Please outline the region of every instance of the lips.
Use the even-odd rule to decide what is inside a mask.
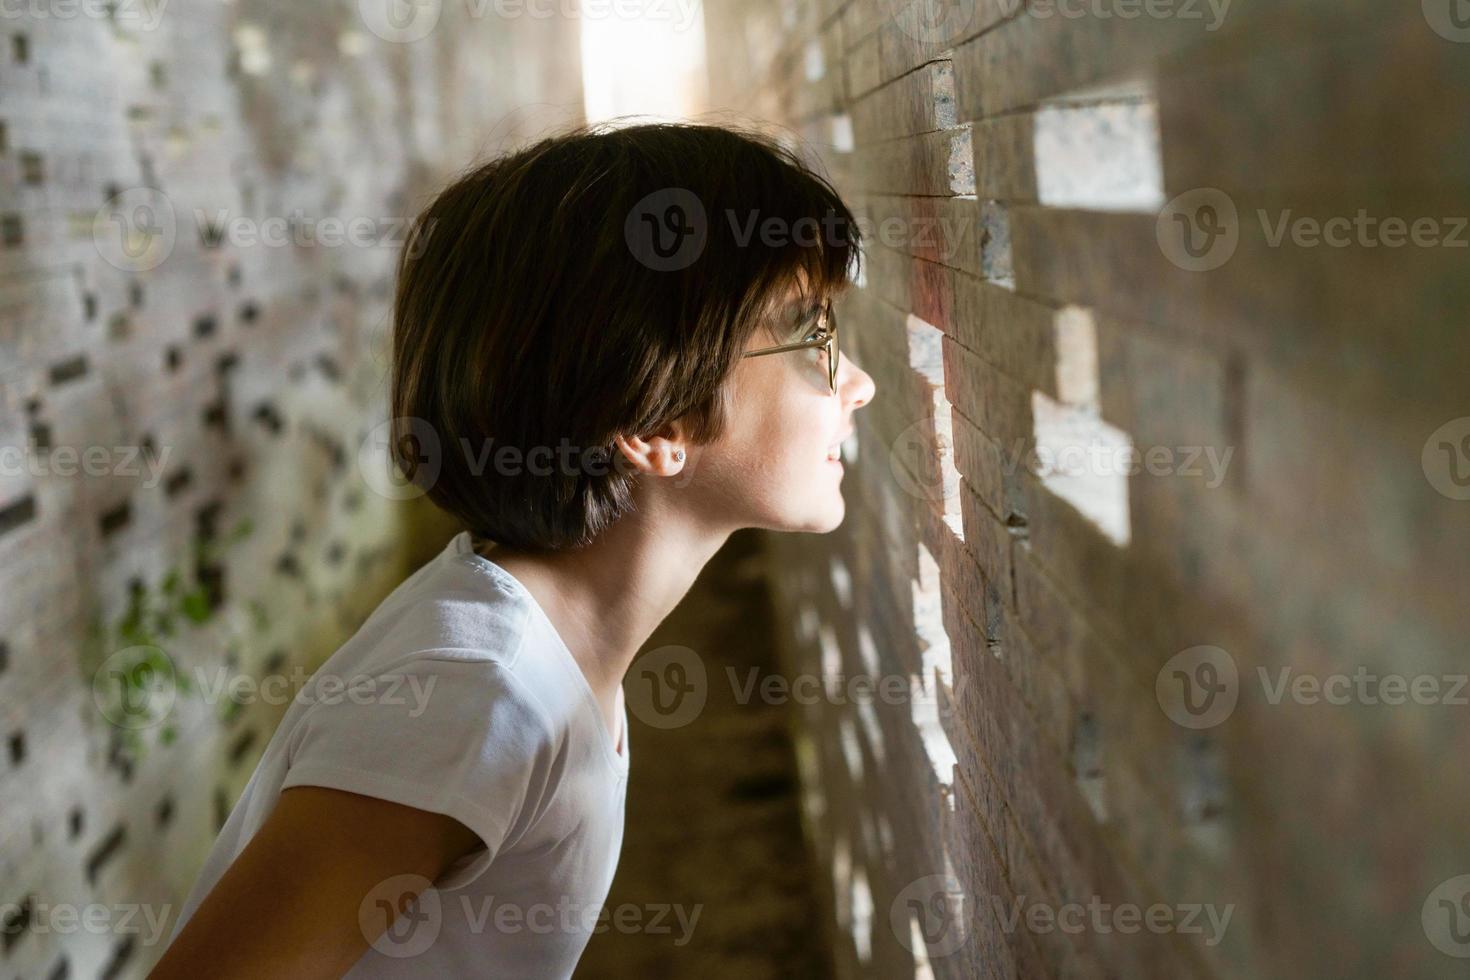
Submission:
[[[852,435],[853,430],[849,429],[839,440],[828,447],[827,459],[830,461],[840,461],[842,444]]]

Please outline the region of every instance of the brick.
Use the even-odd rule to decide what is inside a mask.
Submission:
[[[865,217],[871,224],[871,235],[885,246],[931,263],[943,265],[979,275],[979,214],[976,200],[969,197],[900,197],[874,196],[865,201]]]
[[[974,193],[973,149],[968,127],[957,127],[860,146],[854,151],[854,175],[862,190],[872,193],[948,196]]]
[[[1096,320],[1102,415],[1111,423],[1129,432],[1141,453],[1151,446],[1214,448],[1222,477],[1200,477],[1218,486],[1230,475],[1230,458],[1224,454],[1233,446],[1238,453],[1240,384],[1223,353],[1203,346],[1187,344],[1145,327],[1130,325],[1106,318]]]
[[[975,355],[956,344],[946,336],[944,340],[945,384],[947,396],[957,411],[969,418],[984,432],[1013,455],[1023,455],[1032,444],[1031,405],[1029,392],[1021,385],[997,371]]]
[[[1011,378],[1031,388],[1053,396],[1057,396],[1057,309],[992,283],[962,275],[953,278],[955,305],[951,332],[956,342],[974,352]]]
[[[1288,190],[1316,197],[1329,193],[1350,199],[1354,191],[1395,183],[1406,186],[1464,183],[1470,175],[1470,124],[1453,108],[1470,98],[1470,77],[1464,70],[1464,52],[1427,29],[1420,9],[1387,7],[1367,12],[1369,22],[1357,21],[1353,34],[1333,37],[1344,28],[1341,10],[1300,10],[1304,21],[1281,33],[1279,42],[1245,50],[1229,49],[1208,60],[1173,67],[1158,88],[1165,129],[1178,136],[1166,144],[1166,170],[1179,187],[1214,186],[1230,191]],[[1435,91],[1438,97],[1412,114],[1402,111],[1418,91]]]
[[[973,121],[972,128],[977,184],[976,193],[984,198],[1019,203],[1035,202],[1037,198],[1037,181],[1034,154],[1034,115],[1027,113],[1017,113]]]
[[[947,60],[930,64],[881,86],[876,90],[855,99],[850,108],[855,139],[862,144],[927,133],[955,127],[953,72]]]
[[[955,443],[955,464],[966,484],[991,512],[999,514],[1008,512],[1003,479],[1008,462],[1004,449],[977,428],[974,422],[964,415],[955,413],[952,427]]]
[[[965,547],[975,558],[988,581],[994,585],[1007,605],[1014,605],[1010,552],[1014,538],[1000,518],[990,511],[962,481],[960,507],[964,517]]]
[[[955,47],[954,58],[961,120],[973,120],[1039,105],[1044,99],[1084,93],[1124,80],[1152,61],[1206,44],[1211,40],[1198,23],[1174,19],[1141,17],[1130,20],[1112,17],[1017,16]]]

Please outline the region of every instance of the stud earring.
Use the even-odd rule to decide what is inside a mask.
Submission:
[[[673,456],[675,461],[682,462],[685,457],[685,451],[682,449],[674,449]]]

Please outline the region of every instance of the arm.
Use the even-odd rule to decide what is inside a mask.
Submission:
[[[329,788],[303,785],[284,790],[270,816],[211,890],[149,976],[155,980],[208,976],[222,979],[273,976],[338,978],[348,971],[378,935],[364,935],[358,911],[371,891],[389,877],[414,874],[434,881],[454,860],[481,845],[479,838],[455,818],[376,798]]]

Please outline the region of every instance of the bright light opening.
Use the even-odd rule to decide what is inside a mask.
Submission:
[[[596,123],[627,114],[666,120],[688,119],[706,110],[708,101],[703,10],[701,4],[680,2],[671,4],[643,3],[590,6],[580,12],[584,103],[588,122]]]

